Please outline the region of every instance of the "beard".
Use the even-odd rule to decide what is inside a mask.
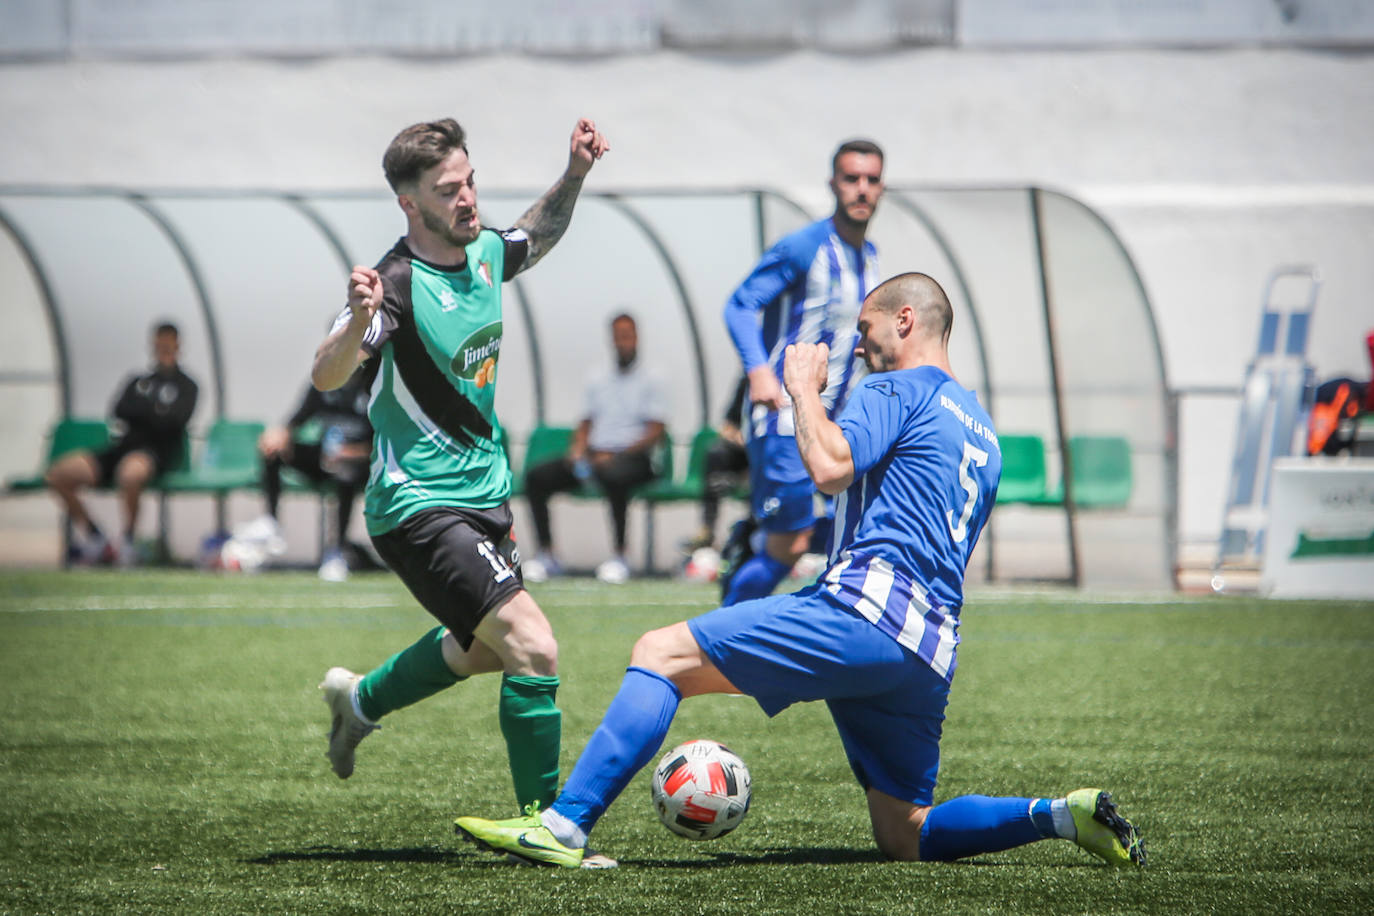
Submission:
[[[873,203],[866,203],[863,205],[867,207],[868,215],[861,218],[856,217],[851,213],[851,208],[857,208],[859,204],[851,204],[847,206],[843,206],[838,209],[837,216],[845,223],[856,228],[865,229],[869,223],[876,210],[876,205]]]
[[[866,349],[862,358],[870,373],[879,373],[889,371],[892,367],[893,361],[886,355],[882,351]]]
[[[425,228],[447,243],[459,247],[465,247],[476,239],[480,226],[474,231],[470,231],[466,225],[459,228],[439,214],[422,208],[420,211]]]

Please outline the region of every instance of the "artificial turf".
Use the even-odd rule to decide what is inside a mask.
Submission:
[[[378,573],[331,585],[297,573],[244,576],[143,572],[0,573],[0,913],[387,913],[592,914],[1195,913],[1364,913],[1374,911],[1369,843],[1374,840],[1374,602],[1285,602],[1247,598],[1117,597],[1076,592],[980,590],[964,606],[960,663],[946,722],[938,800],[962,794],[1050,795],[1087,785],[1107,787],[1147,838],[1149,869],[1112,871],[1066,842],[1044,842],[955,864],[885,862],[873,846],[862,801],[823,705],[796,706],[770,721],[747,698],[707,697],[685,701],[665,744],[702,736],[727,742],[750,765],[755,799],[740,829],[716,842],[693,843],[668,834],[650,809],[646,769],[611,808],[592,839],[622,867],[600,872],[516,868],[459,841],[451,830],[455,814],[510,815],[514,805],[496,714],[498,677],[476,678],[393,716],[360,747],[355,777],[339,782],[324,757],[327,714],[315,685],[331,664],[365,670],[432,625],[392,576]],[[712,588],[660,579],[613,587],[586,580],[560,580],[533,588],[560,638],[565,775],[619,684],[630,647],[639,633],[712,607]]]

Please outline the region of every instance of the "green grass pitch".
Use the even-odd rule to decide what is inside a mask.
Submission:
[[[965,793],[1044,795],[1093,784],[1108,788],[1146,836],[1152,866],[1141,873],[1108,870],[1067,842],[1045,842],[956,864],[883,862],[873,846],[863,805],[823,706],[797,706],[769,722],[746,698],[710,697],[684,702],[667,742],[707,736],[732,745],[752,768],[754,804],[741,829],[713,843],[688,843],[660,827],[649,805],[647,769],[609,810],[593,840],[623,866],[608,872],[519,869],[457,840],[451,822],[461,812],[507,817],[514,805],[496,717],[497,677],[475,679],[393,716],[361,746],[355,777],[339,782],[324,757],[327,716],[315,685],[331,664],[367,669],[431,625],[395,579],[379,573],[334,586],[293,573],[234,577],[177,572],[0,573],[0,913],[285,913],[682,914],[1105,913],[1367,913],[1373,911],[1374,603],[1209,598],[1112,601],[1074,593],[980,590],[967,602],[937,800]],[[565,775],[612,696],[637,634],[712,607],[713,589],[661,580],[611,587],[577,579],[536,587],[562,645]]]

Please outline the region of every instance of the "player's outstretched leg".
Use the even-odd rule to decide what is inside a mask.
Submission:
[[[1117,867],[1128,867],[1133,864],[1142,867],[1146,866],[1146,851],[1144,843],[1135,827],[1119,813],[1108,792],[1095,788],[1083,788],[1069,793],[1066,799],[1076,830],[1075,843],[1090,853]]]
[[[324,699],[331,711],[332,719],[327,756],[330,760],[333,771],[342,779],[347,779],[353,774],[355,762],[355,749],[362,739],[380,726],[361,717],[355,707],[355,687],[363,678],[344,667],[333,667],[327,672],[323,681],[319,686],[324,693]]]
[[[949,861],[1008,849],[1045,839],[1060,838],[1069,840],[1114,866],[1145,865],[1145,848],[1134,827],[1118,813],[1108,793],[1097,788],[1079,789],[1060,799],[970,795],[957,797],[932,808],[925,817],[919,840],[920,858],[930,861]]]

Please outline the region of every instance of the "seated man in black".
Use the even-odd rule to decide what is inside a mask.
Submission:
[[[48,469],[45,480],[62,502],[75,528],[70,560],[85,564],[117,562],[125,566],[135,564],[137,556],[133,541],[142,491],[158,476],[181,461],[185,431],[198,399],[198,386],[178,366],[179,336],[176,325],[164,322],[155,328],[152,341],[153,369],[145,374],[132,375],[112,409],[117,433],[109,446],[97,453],[80,450],[63,455]],[[91,519],[79,494],[84,487],[112,485],[117,488],[123,517],[122,535],[112,544]]]
[[[548,501],[554,493],[572,490],[593,479],[605,495],[611,510],[615,554],[597,567],[596,575],[601,581],[619,585],[631,575],[625,558],[627,506],[632,490],[658,475],[651,456],[663,437],[668,412],[665,389],[658,378],[637,362],[637,330],[633,317],[621,313],[610,322],[617,365],[588,385],[586,413],[577,428],[568,454],[526,469],[526,491],[535,525],[539,551],[535,557],[522,561],[524,580],[538,583],[562,571],[554,555]]]
[[[265,429],[257,444],[263,459],[262,486],[268,515],[251,524],[250,536],[266,541],[270,553],[279,553],[286,549],[277,520],[282,484],[282,468],[291,467],[316,484],[333,482],[337,511],[332,525],[326,525],[326,545],[318,575],[328,581],[345,581],[351,564],[344,550],[354,500],[358,490],[366,483],[373,433],[367,417],[371,373],[362,368],[341,388],[323,392],[310,385],[295,413],[281,426]],[[318,441],[298,441],[297,436],[306,423],[319,427]]]

